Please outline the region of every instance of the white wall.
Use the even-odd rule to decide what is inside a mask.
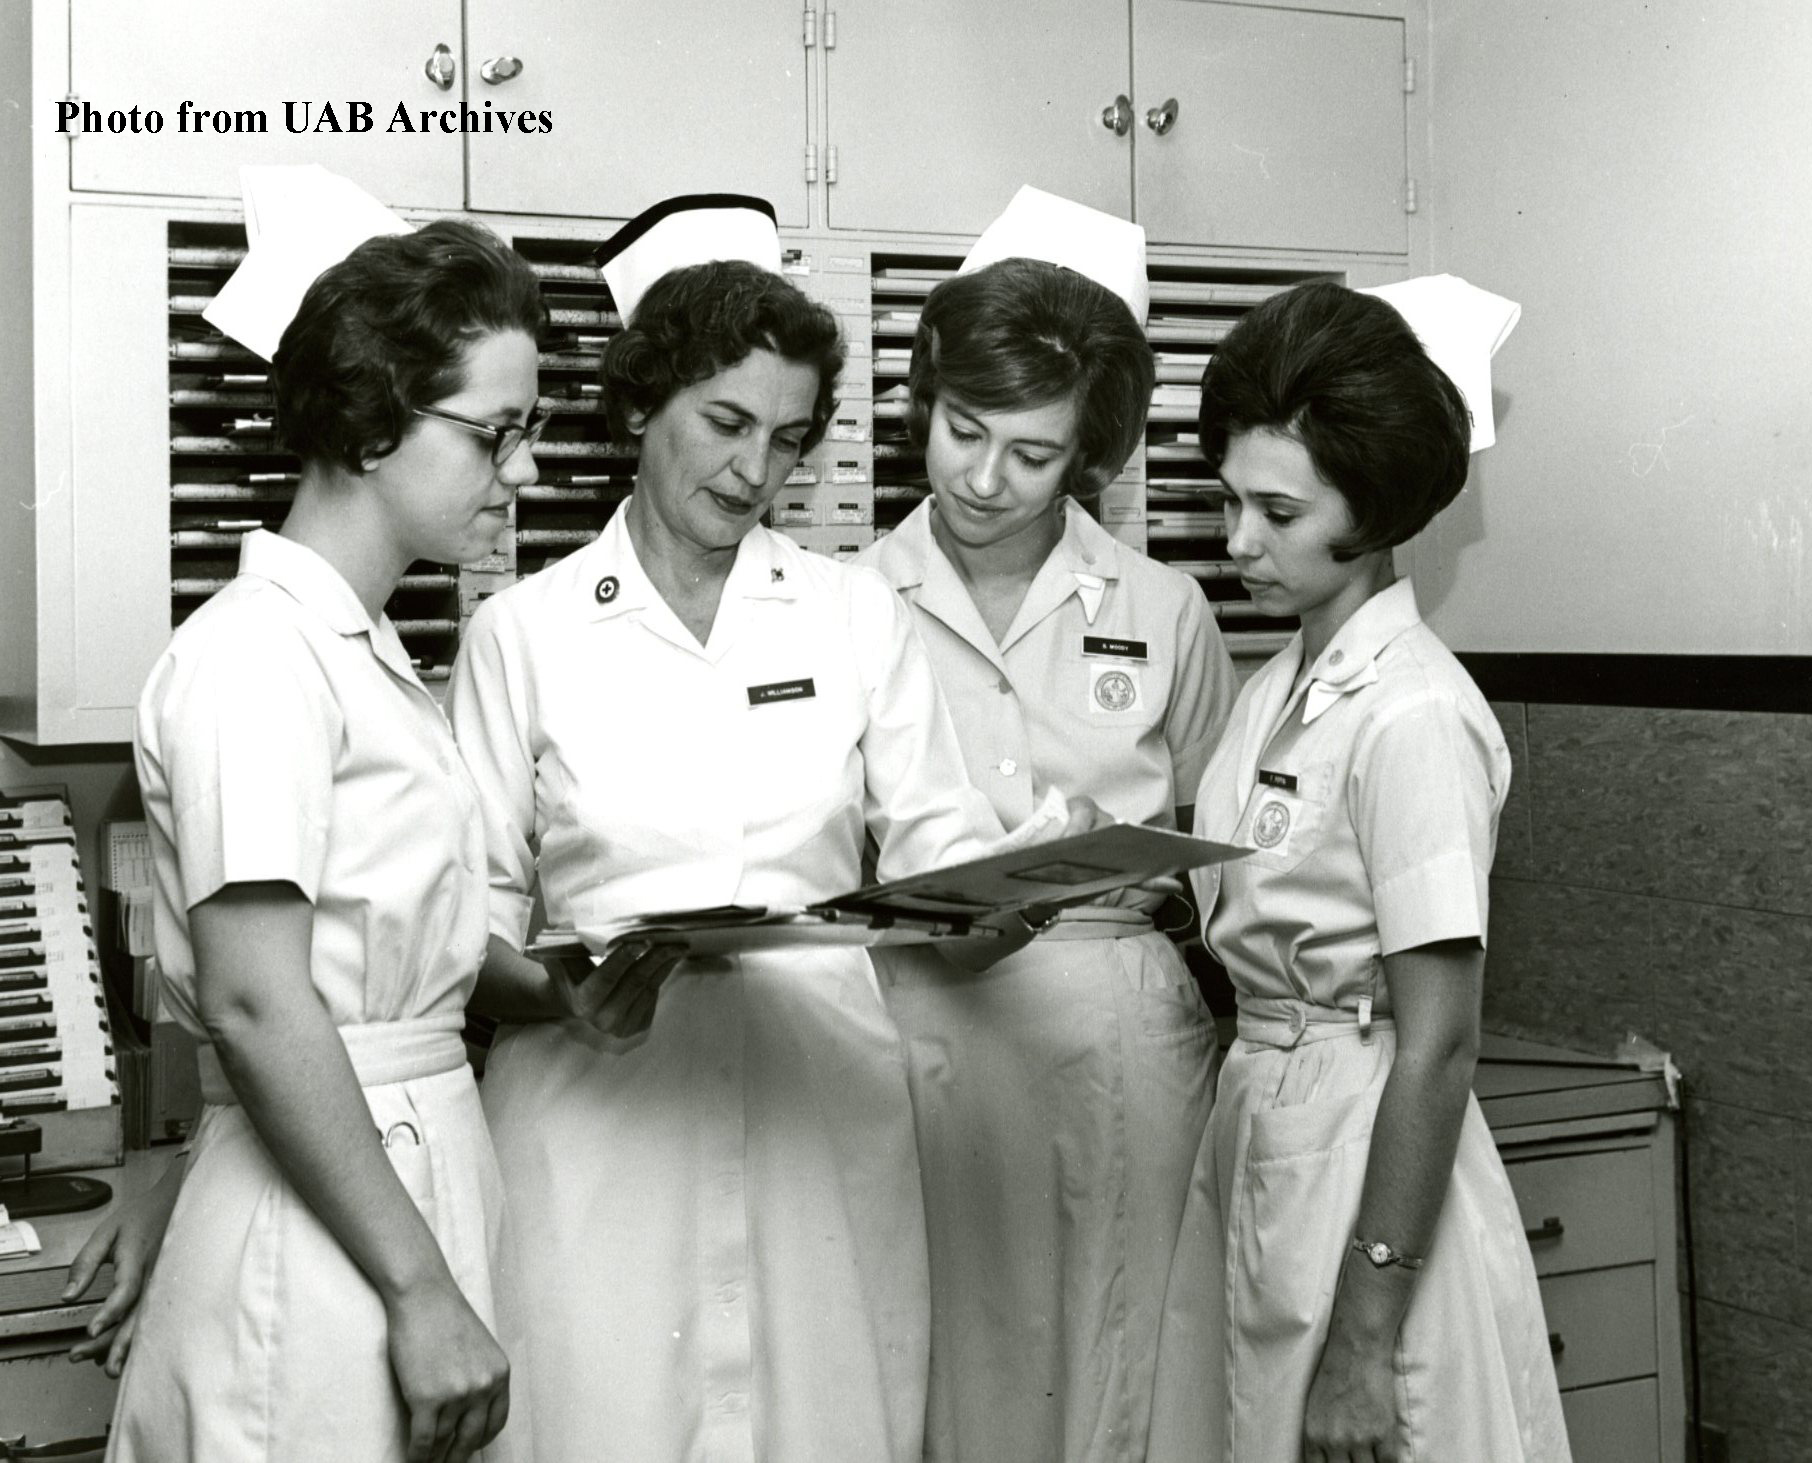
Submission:
[[[1808,525],[1812,510],[1812,5],[1803,0],[1701,0],[1432,0],[1431,263],[1523,303],[1523,322],[1496,359],[1499,446],[1474,460],[1473,486],[1415,545],[1413,562],[1425,612],[1456,650],[1812,654],[1812,586],[1808,585]]]

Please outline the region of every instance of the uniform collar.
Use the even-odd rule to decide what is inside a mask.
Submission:
[[[1411,581],[1404,577],[1371,597],[1343,624],[1309,670],[1302,720],[1304,725],[1310,724],[1342,697],[1377,682],[1377,658],[1398,636],[1421,621]]]
[[[639,561],[628,528],[629,499],[625,500],[594,542],[574,556],[575,592],[585,596],[592,620],[606,620],[664,603]],[[758,523],[743,538],[724,588],[724,598],[791,600],[802,591],[803,569],[796,552],[789,552],[789,543]]]
[[[416,680],[410,660],[387,616],[381,614],[375,623],[345,578],[314,549],[260,528],[249,532],[242,538],[239,573],[261,578],[277,586],[304,608],[321,619],[333,631],[343,636],[368,635],[374,653],[391,671],[412,682]]]
[[[998,649],[1003,652],[1073,595],[1080,600],[1086,621],[1093,624],[1109,584],[1119,578],[1121,545],[1077,503],[1066,501],[1064,532],[1034,579],[1012,627]],[[913,601],[987,652],[994,650],[965,587],[932,535],[933,501],[928,497],[897,527],[882,540],[871,563],[900,591],[919,590]]]

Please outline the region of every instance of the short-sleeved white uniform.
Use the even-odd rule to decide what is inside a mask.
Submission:
[[[1086,1463],[1143,1459],[1162,1306],[1174,1246],[1212,1095],[1215,1041],[1211,1019],[1175,947],[1147,916],[1156,898],[1133,898],[1073,911],[1032,945],[978,975],[956,969],[931,948],[898,947],[875,952],[886,998],[907,1040],[931,1254],[933,1340],[927,1459]],[[1173,826],[1176,804],[1188,801],[1234,700],[1232,668],[1197,582],[1120,544],[1075,503],[1066,504],[1065,529],[998,644],[932,534],[930,501],[858,560],[878,568],[911,604],[955,720],[969,776],[1010,828],[1025,820],[1049,786],[1090,797],[1120,820]]]
[[[171,1015],[203,1042],[188,911],[231,883],[280,880],[295,885],[313,904],[311,980],[344,1039],[389,1152],[480,1318],[492,1323],[492,1270],[501,1240],[501,1189],[459,1030],[486,941],[483,848],[475,795],[440,710],[418,680],[388,618],[373,623],[344,579],[311,549],[260,530],[245,538],[238,577],[185,622],[153,669],[139,705],[135,751],[154,857],[156,947]],[[402,1458],[406,1424],[388,1360],[386,1319],[377,1294],[280,1173],[204,1047],[204,1110],[171,1226],[141,1308],[139,1328],[117,1402],[110,1459]]]
[[[1470,678],[1421,621],[1408,580],[1375,594],[1344,624],[1304,675],[1300,635],[1245,686],[1195,802],[1198,835],[1255,847],[1253,855],[1195,875],[1208,938],[1239,994],[1239,1038],[1228,1052],[1172,1277],[1152,1462],[1296,1463],[1307,1396],[1358,1213],[1373,1119],[1396,1049],[1382,957],[1441,940],[1486,938],[1489,872],[1511,765],[1498,725]],[[1554,1463],[1569,1457],[1537,1285],[1513,1195],[1475,1099],[1469,1098],[1450,1188],[1394,1352],[1402,1458]]]
[[[576,1021],[505,1030],[490,1059],[483,1092],[521,1241],[513,1253],[526,1330],[515,1339],[524,1380],[513,1405],[529,1414],[538,1460],[919,1459],[923,1426],[928,1316],[924,1230],[902,1048],[861,949],[775,951],[679,967],[664,986],[646,1038],[620,1042]],[[485,806],[493,931],[519,946],[537,885],[550,923],[586,928],[619,915],[730,903],[803,904],[857,887],[865,829],[877,837],[884,878],[976,855],[1000,825],[966,781],[947,714],[906,609],[879,576],[812,554],[761,527],[743,539],[705,646],[680,623],[641,569],[622,510],[593,544],[486,602],[469,628],[453,678],[452,719]]]

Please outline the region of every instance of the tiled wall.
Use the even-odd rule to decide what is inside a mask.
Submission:
[[[1791,715],[1501,703],[1495,706],[1515,760],[1514,786],[1503,818],[1495,870],[1485,1008],[1488,1027],[1603,1052],[1628,1028],[1670,1051],[1686,1076],[1705,1417],[1726,1431],[1736,1463],[1799,1463],[1812,1457],[1812,718]]]

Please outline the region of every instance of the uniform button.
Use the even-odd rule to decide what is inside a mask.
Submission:
[[[1339,665],[1344,659],[1344,652],[1336,649],[1330,657],[1330,665]]]
[[[1001,677],[997,683],[997,690],[1002,694],[1010,694],[1013,688],[1010,682],[1007,678]]]
[[[1001,775],[1010,777],[1018,771],[1018,763],[1013,758],[1006,758],[999,763],[998,770]]]

